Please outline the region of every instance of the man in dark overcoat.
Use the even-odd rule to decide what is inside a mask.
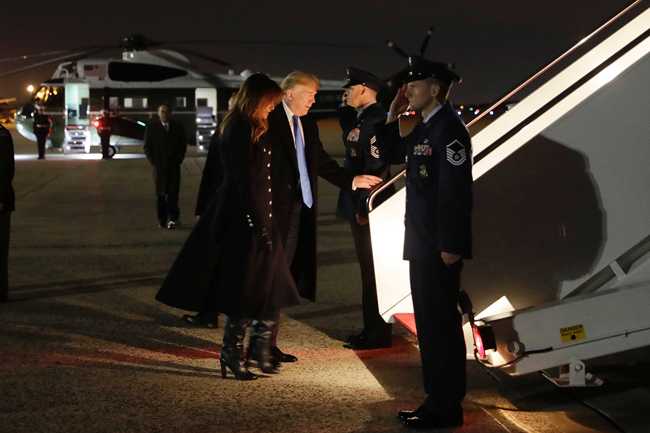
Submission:
[[[319,176],[342,189],[369,188],[382,181],[380,177],[365,175],[355,176],[344,169],[326,153],[320,140],[317,122],[308,113],[315,100],[320,84],[319,78],[311,74],[295,70],[285,78],[281,85],[284,93],[283,100],[269,116],[269,136],[271,141],[273,154],[272,161],[273,213],[285,245],[285,252],[301,296],[315,301],[316,287],[316,229],[317,207],[317,182]],[[274,331],[273,353],[277,362],[293,362],[297,360],[295,356],[283,353],[277,346],[277,325]]]
[[[182,125],[171,117],[171,111],[168,105],[163,104],[158,109],[158,118],[151,121],[146,127],[144,141],[144,151],[153,168],[153,174],[157,199],[157,214],[160,228],[175,229],[178,223],[180,212],[178,202],[181,177],[181,165],[185,156],[187,145],[184,129]]]
[[[13,141],[9,132],[5,127],[0,124],[0,302],[6,302],[8,298],[8,260],[10,229],[10,217],[15,208],[15,194],[12,186],[15,170]]]

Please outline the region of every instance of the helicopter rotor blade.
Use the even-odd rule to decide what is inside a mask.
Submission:
[[[188,70],[215,87],[215,88],[223,86],[223,83],[216,76],[209,74],[204,73],[194,68],[189,64],[185,61],[179,59],[168,54],[161,50],[154,50],[153,53],[157,56],[181,68]]]
[[[13,62],[26,61],[34,59],[32,58],[46,57],[63,54],[64,53],[69,53],[75,50],[56,50],[54,51],[44,52],[32,54],[16,56],[14,57],[0,58],[0,63]]]
[[[226,39],[219,39],[217,40],[198,40],[172,41],[160,42],[160,44],[169,45],[186,45],[190,44],[203,45],[219,45],[242,46],[274,47],[295,48],[321,48],[344,49],[360,49],[377,48],[376,46],[370,45],[366,45],[342,44],[318,41],[311,42],[307,41],[268,40],[248,40]]]
[[[430,41],[432,35],[435,30],[436,29],[432,26],[428,29],[427,30],[426,35],[421,45],[420,50],[420,55],[423,56],[427,48]]]
[[[217,64],[224,67],[229,67],[234,66],[229,62],[224,60],[216,57],[210,56],[198,51],[184,48],[174,48],[182,53],[186,53],[201,59]],[[171,49],[175,47],[170,46]]]
[[[387,46],[392,49],[399,55],[404,58],[409,58],[410,56],[393,41],[389,40],[385,42]]]
[[[46,60],[34,63],[11,70],[0,72],[0,78],[2,78],[30,70],[36,68],[49,65],[53,63],[68,61],[75,61],[83,59],[104,51],[108,49],[112,49],[115,47],[112,46],[108,47],[94,47],[87,49],[84,51],[78,51]]]
[[[43,61],[34,63],[8,71],[0,72],[0,78],[2,78],[39,67],[46,66],[51,64],[68,60],[72,60],[72,61],[84,58],[91,54],[93,52],[74,52],[76,53],[69,54],[62,56],[57,57]]]

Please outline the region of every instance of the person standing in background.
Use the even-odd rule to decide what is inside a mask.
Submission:
[[[168,105],[164,104],[158,107],[158,119],[150,121],[146,128],[144,140],[144,151],[152,167],[157,199],[157,214],[160,228],[165,228],[172,230],[177,227],[180,215],[180,211],[178,203],[181,178],[181,165],[185,156],[187,145],[185,133],[182,125],[171,117],[171,110]]]
[[[42,106],[36,105],[35,107],[33,121],[33,133],[35,134],[37,142],[38,159],[45,159],[46,142],[51,130],[52,122],[49,116],[46,115]]]

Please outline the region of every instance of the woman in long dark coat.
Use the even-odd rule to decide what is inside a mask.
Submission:
[[[225,117],[220,128],[221,156],[224,178],[214,198],[197,223],[168,274],[156,298],[167,305],[193,311],[200,311],[206,308],[206,302],[217,311],[227,315],[220,361],[222,376],[230,369],[238,380],[250,380],[257,377],[246,368],[243,354],[246,329],[252,319],[256,324],[253,330],[254,352],[258,365],[264,372],[275,372],[270,356],[270,340],[272,328],[279,309],[299,303],[299,296],[285,257],[282,243],[272,212],[271,161],[271,148],[266,137],[268,127],[267,116],[281,99],[281,91],[278,85],[264,74],[254,74],[244,82],[237,96],[235,107]]]

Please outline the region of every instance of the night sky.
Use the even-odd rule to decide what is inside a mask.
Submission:
[[[209,40],[216,39],[269,40],[339,44],[349,46],[345,48],[240,47],[229,45],[196,45],[191,48],[231,61],[237,71],[247,68],[280,76],[295,68],[315,72],[323,78],[343,79],[345,65],[356,65],[385,77],[403,66],[404,61],[383,45],[386,39],[393,39],[407,51],[416,52],[427,28],[433,24],[437,29],[427,52],[428,58],[455,63],[464,80],[454,99],[477,102],[490,101],[500,96],[577,42],[606,20],[629,4],[633,0],[546,0],[542,1],[502,0],[491,1],[461,0],[442,2],[429,0],[297,2],[293,0],[275,1],[198,1],[184,0],[171,9],[166,3],[108,1],[84,2],[9,2],[3,6],[0,46],[0,58],[82,46],[116,44],[123,35],[141,33],[154,40]],[[0,96],[25,96],[25,86],[48,78],[54,69],[54,65],[0,80]],[[14,68],[20,64],[0,63],[0,72]],[[210,68],[217,73],[226,71],[216,66]]]

